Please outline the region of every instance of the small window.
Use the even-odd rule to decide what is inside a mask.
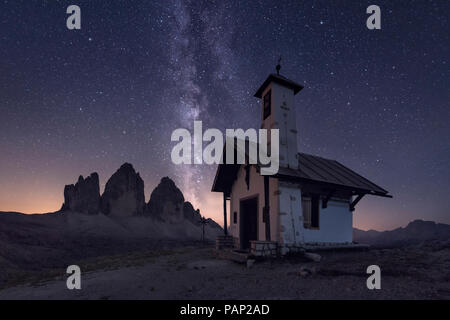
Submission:
[[[268,91],[264,97],[263,100],[263,121],[271,115],[271,91]]]
[[[234,212],[233,215],[233,223],[236,224],[237,224],[237,212]]]
[[[320,195],[312,195],[310,196],[306,196],[302,197],[302,205],[304,225],[305,228],[314,229],[319,229],[319,225],[320,219],[319,217],[320,213]]]

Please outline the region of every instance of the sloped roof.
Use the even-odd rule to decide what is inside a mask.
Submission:
[[[303,153],[299,153],[299,169],[296,170],[288,168],[280,167],[278,173],[275,177],[282,179],[288,179],[317,184],[327,185],[336,189],[343,189],[359,193],[390,197],[387,191],[350,169],[346,167],[337,161]],[[219,192],[225,192],[228,196],[231,191],[231,187],[237,176],[240,165],[236,164],[232,165],[219,164],[213,185],[212,191]]]
[[[303,153],[299,153],[299,169],[295,170],[287,168],[280,168],[278,174],[279,177],[293,177],[307,181],[323,183],[350,188],[362,192],[382,196],[386,196],[389,192],[335,160],[326,159],[321,157]]]

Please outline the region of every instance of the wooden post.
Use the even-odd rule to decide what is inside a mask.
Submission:
[[[271,241],[270,220],[270,201],[269,182],[269,178],[268,176],[264,176],[264,207],[263,212],[265,225],[265,229],[266,241]]]
[[[202,230],[202,242],[204,242],[205,238],[205,225],[208,223],[206,218],[204,217],[201,218]]]
[[[223,201],[224,217],[224,235],[228,235],[227,226],[227,210],[226,195],[224,191],[223,196]]]

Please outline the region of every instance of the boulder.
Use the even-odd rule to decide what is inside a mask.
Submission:
[[[316,268],[312,267],[301,266],[299,269],[298,274],[299,276],[303,277],[307,277],[315,274],[316,272]]]
[[[85,179],[80,175],[77,184],[66,185],[64,189],[64,203],[61,210],[64,211],[71,211],[78,212],[86,214],[98,214],[100,210],[99,178],[97,173],[94,172],[89,176]]]
[[[167,177],[163,177],[157,187],[153,191],[147,206],[147,214],[153,217],[161,219],[165,221],[176,222],[182,221],[184,218],[184,197],[182,193],[172,180]]]
[[[320,262],[321,261],[321,257],[320,255],[315,253],[305,252],[304,255],[305,258],[312,261],[316,262]]]
[[[145,207],[144,182],[139,174],[135,170],[131,164],[125,163],[116,171],[106,183],[105,190],[101,198],[101,211],[106,215],[125,217],[123,216],[143,215]]]

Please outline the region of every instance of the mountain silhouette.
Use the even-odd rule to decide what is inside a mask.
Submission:
[[[355,228],[353,233],[354,241],[367,244],[384,246],[395,245],[403,245],[414,244],[429,240],[446,240],[450,239],[450,225],[446,224],[438,223],[432,221],[414,220],[405,227],[403,227],[388,231],[381,231],[383,232],[372,230],[366,231],[360,230]]]

